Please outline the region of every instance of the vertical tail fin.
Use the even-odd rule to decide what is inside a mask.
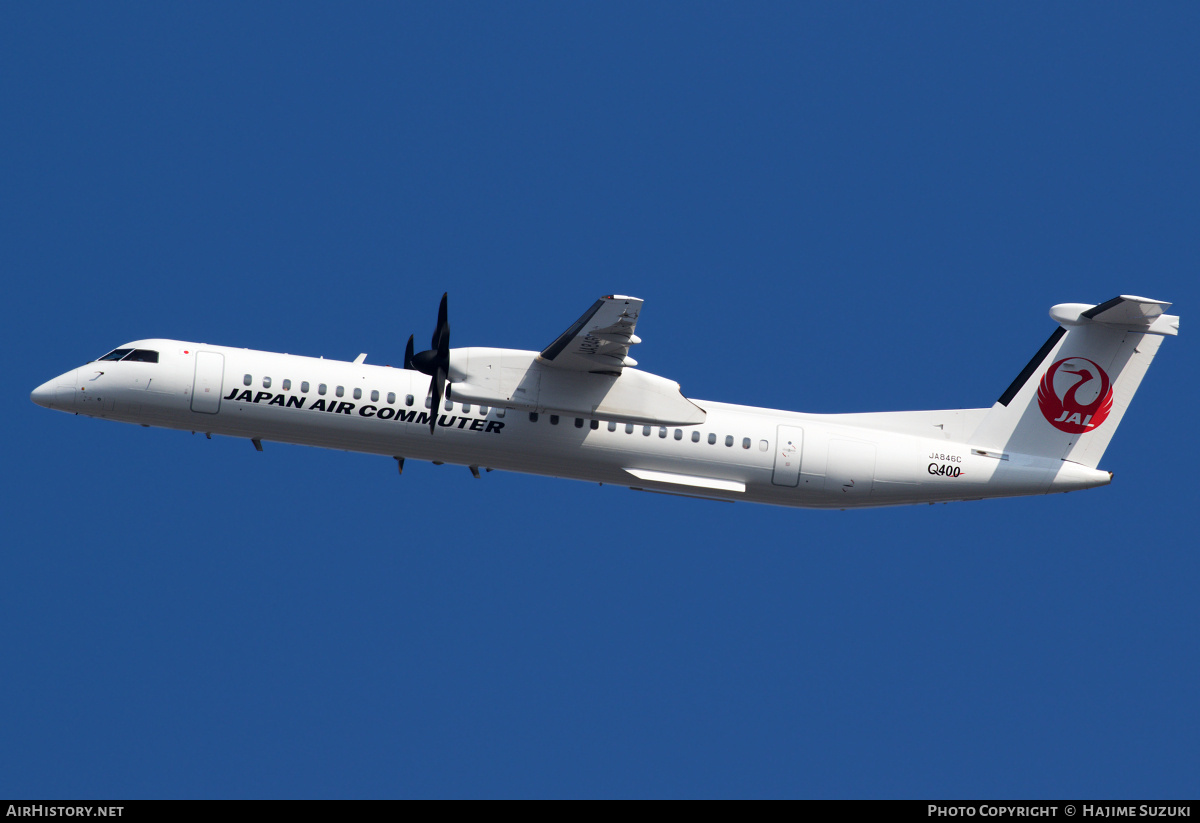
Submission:
[[[982,451],[1025,454],[1061,458],[1095,469],[1162,341],[1162,336],[1178,334],[1179,317],[1163,314],[1169,303],[1132,296],[1121,296],[1098,305],[1062,304],[1052,307],[1050,314],[1060,325],[995,404],[970,439],[970,445]]]

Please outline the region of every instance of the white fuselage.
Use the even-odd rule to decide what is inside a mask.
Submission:
[[[817,415],[693,400],[707,415],[702,425],[660,426],[483,407],[448,398],[439,410],[435,433],[429,433],[429,376],[413,370],[168,340],[143,340],[127,346],[158,351],[158,362],[91,362],[50,381],[34,391],[33,401],[58,410],[144,425],[575,479],[670,493],[789,506],[847,508],[1039,494],[1092,487],[1109,483],[1111,474],[1057,459],[973,450],[968,438],[986,410]]]

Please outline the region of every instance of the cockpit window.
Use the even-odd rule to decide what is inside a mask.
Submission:
[[[117,349],[101,357],[97,362],[104,361],[115,361],[159,363],[159,352],[150,350],[139,350],[124,348],[126,349]]]

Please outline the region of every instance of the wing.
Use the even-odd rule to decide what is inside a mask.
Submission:
[[[634,332],[643,300],[618,294],[599,298],[576,322],[539,354],[538,361],[554,368],[582,372],[619,376],[625,366],[635,367],[637,362],[628,356],[629,346],[641,342]]]

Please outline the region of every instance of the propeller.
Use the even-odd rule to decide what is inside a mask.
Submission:
[[[437,325],[433,334],[430,349],[414,354],[413,339],[411,334],[406,347],[404,367],[419,371],[431,377],[430,393],[432,397],[430,423],[431,434],[434,432],[449,371],[449,340],[450,334],[447,307],[447,293],[444,293],[440,303]]]

